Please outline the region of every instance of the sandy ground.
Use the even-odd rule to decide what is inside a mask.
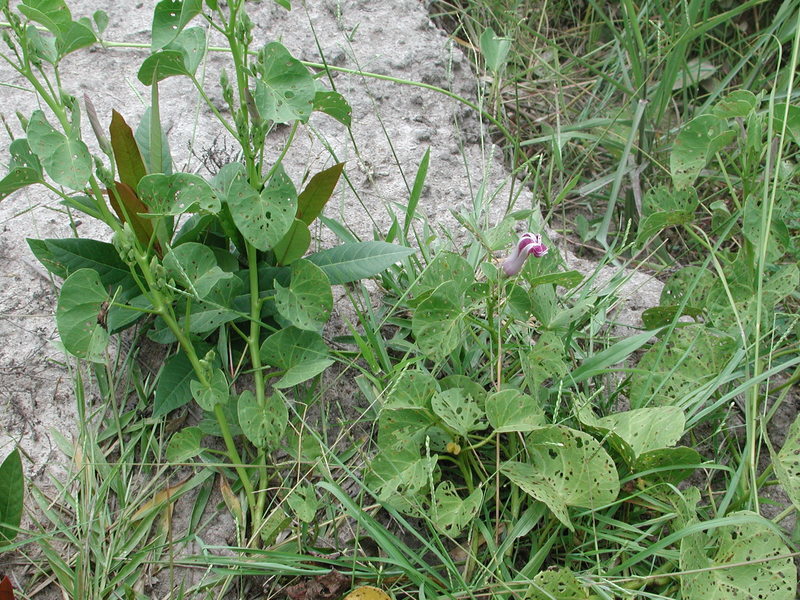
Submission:
[[[511,186],[498,150],[488,143],[474,112],[455,101],[427,89],[339,73],[335,85],[353,107],[352,140],[342,126],[324,115],[315,115],[284,162],[295,181],[332,162],[321,140],[330,145],[339,160],[344,160],[351,186],[340,185],[325,214],[339,219],[365,239],[388,229],[389,213],[407,200],[419,161],[428,147],[431,151],[430,170],[419,210],[436,228],[459,231],[450,211],[470,207],[479,194],[491,199],[490,221],[498,219],[508,202]],[[51,343],[57,338],[53,317],[56,293],[53,283],[31,254],[24,239],[72,236],[67,217],[46,190],[36,187],[15,194],[0,205],[0,415],[0,459],[17,443],[25,455],[25,470],[32,483],[46,486],[48,474],[61,475],[67,467],[53,440],[53,429],[71,438],[75,431],[75,402],[62,353]],[[297,58],[320,63],[314,33],[329,64],[436,85],[475,99],[477,80],[461,51],[429,19],[424,5],[417,0],[323,0],[297,4],[291,13],[267,1],[249,4],[257,41],[281,40]],[[150,92],[135,79],[138,66],[147,55],[144,49],[98,48],[68,56],[62,67],[65,88],[76,96],[90,95],[103,122],[108,122],[113,107],[131,123],[138,123]],[[177,167],[207,175],[199,157],[213,147],[224,153],[227,138],[186,81],[173,77],[161,84],[162,114]],[[73,9],[76,16],[90,15],[96,8],[107,11],[111,21],[104,38],[120,42],[148,42],[152,8],[151,2],[83,0]],[[660,283],[640,274],[627,289],[633,303],[617,319],[634,326],[642,309],[657,304]],[[5,86],[0,95],[0,110],[20,134],[14,111],[28,115],[37,108],[32,93]],[[206,76],[211,98],[222,103],[216,80],[225,57],[217,53],[207,61]],[[85,217],[77,226],[79,236],[108,239],[107,229]],[[25,85],[5,64],[0,64],[0,82]],[[535,200],[524,189],[516,201],[516,209],[535,207]],[[353,386],[340,385],[331,389],[352,397]],[[332,244],[331,234],[320,231],[320,245]],[[8,135],[0,128],[0,146],[8,147]],[[281,146],[281,132],[272,141],[273,151]],[[84,139],[94,139],[85,122]],[[578,267],[591,270],[594,265],[575,262]]]

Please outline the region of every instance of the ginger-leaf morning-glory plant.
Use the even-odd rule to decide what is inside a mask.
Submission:
[[[41,108],[19,117],[25,136],[12,140],[8,173],[0,182],[0,199],[28,185],[40,184],[59,197],[64,206],[104,222],[113,233],[112,242],[80,238],[28,240],[33,253],[52,274],[64,279],[55,316],[64,349],[81,360],[104,362],[109,337],[138,323],[147,328],[149,337],[172,348],[155,387],[153,414],[158,418],[194,400],[207,415],[200,427],[178,432],[167,454],[183,463],[200,454],[203,434],[222,437],[226,454],[246,499],[250,535],[268,535],[264,522],[271,468],[267,457],[283,437],[289,417],[284,393],[318,376],[333,360],[320,332],[332,309],[331,286],[374,275],[411,253],[409,249],[381,242],[351,243],[309,255],[310,227],[335,189],[344,165],[335,163],[309,179],[300,192],[281,164],[296,134],[317,110],[349,127],[352,111],[343,97],[330,89],[277,41],[256,46],[244,1],[163,0],[154,7],[150,53],[136,74],[149,90],[150,106],[134,130],[121,112],[99,115],[88,98],[76,99],[59,70],[63,57],[97,42],[107,18],[101,13],[76,20],[64,1],[37,2],[26,0],[18,4],[0,3],[8,27],[3,33],[6,48],[1,55],[35,90]],[[223,129],[238,143],[242,161],[227,163],[211,179],[174,170],[167,137],[159,119],[159,82],[169,77],[188,77]],[[218,74],[227,111],[212,103],[197,74],[212,30],[226,39],[230,64]],[[271,156],[264,141],[281,124],[289,127],[282,150]],[[101,153],[93,156],[81,133],[81,118],[89,121]],[[238,380],[244,372],[251,374],[252,385]]]

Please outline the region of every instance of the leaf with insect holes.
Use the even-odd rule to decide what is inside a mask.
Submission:
[[[614,501],[619,493],[620,486],[616,468],[611,458],[595,439],[588,434],[563,426],[556,425],[532,431],[525,440],[530,459],[527,463],[509,461],[500,466],[500,471],[522,490],[537,500],[545,503],[559,520],[570,530],[574,530],[566,507],[599,508]]]
[[[377,497],[379,501],[407,514],[420,516],[424,513],[419,496],[427,488],[438,460],[438,456],[421,457],[417,448],[406,446],[383,450],[371,461],[369,474],[366,479],[367,486],[378,493]]]
[[[411,287],[409,295],[413,297],[419,297],[429,291],[434,291],[447,282],[455,282],[454,288],[459,294],[463,294],[475,281],[474,269],[464,258],[452,252],[443,251],[436,254],[434,258],[426,267]]]
[[[319,508],[320,503],[316,496],[315,488],[311,485],[307,484],[303,484],[298,486],[291,491],[286,499],[288,504],[299,520],[305,523],[311,523],[314,519]]]
[[[19,450],[15,448],[0,464],[0,543],[11,543],[16,536],[21,520],[23,508],[24,486],[23,470]]]
[[[730,143],[736,136],[736,130],[729,127],[726,120],[710,114],[706,114],[694,118],[681,129],[674,143],[670,156],[670,169],[674,186],[679,190],[689,187],[707,164],[708,160]]]
[[[684,434],[685,418],[684,412],[680,408],[673,406],[657,407],[636,409],[612,414],[596,420],[593,426],[604,433],[612,433],[625,441],[631,448],[636,457],[652,450],[674,446]]]
[[[203,58],[206,46],[205,34],[202,28],[193,27],[183,31],[163,49],[150,55],[142,64],[137,74],[139,81],[145,85],[151,85],[154,79],[160,81],[172,76],[182,75],[193,76]]]
[[[704,326],[699,325],[675,329],[669,337],[659,340],[642,356],[631,378],[630,393],[630,403],[632,408],[674,405],[684,400],[714,378],[724,367],[730,359],[736,345],[734,339],[723,335],[717,335]]]
[[[223,271],[218,265],[216,257],[210,247],[203,244],[191,242],[172,248],[164,257],[163,264],[169,277],[171,277],[191,294],[203,300],[221,280],[232,278],[234,274]]]
[[[276,392],[267,398],[263,406],[259,405],[257,399],[251,390],[245,390],[239,396],[237,406],[238,420],[243,433],[256,448],[267,450],[273,450],[279,446],[288,423],[288,417],[287,400],[280,392]]]
[[[205,386],[199,380],[192,380],[190,384],[191,393],[198,405],[203,409],[207,411],[213,411],[216,405],[223,405],[227,403],[229,398],[229,388],[227,379],[223,371],[217,368],[212,370],[211,376]]]
[[[28,142],[32,151],[36,154],[48,175],[57,183],[71,189],[80,190],[85,186],[91,176],[92,162],[91,156],[85,144],[80,139],[68,137],[54,129],[48,122],[42,111],[36,110],[30,118],[27,129]]]
[[[531,396],[514,389],[507,389],[490,394],[486,400],[485,409],[488,420],[496,433],[519,432],[528,432],[546,425],[546,418],[543,409],[538,401]]]
[[[334,362],[330,357],[328,347],[318,332],[300,330],[294,327],[286,327],[279,330],[268,337],[262,344],[260,350],[262,362],[281,369],[285,371],[284,376],[273,386],[279,389],[296,385],[314,377],[323,371]]]
[[[13,141],[9,149],[11,156],[8,174],[0,180],[0,200],[20,189],[43,181],[42,169],[38,158],[31,150],[27,140],[21,138]]]
[[[776,476],[783,489],[796,508],[800,509],[800,417],[797,417],[789,428],[782,448],[777,453],[773,453],[772,460]]]
[[[552,600],[556,598],[560,600],[599,600],[599,597],[591,593],[589,585],[582,583],[569,568],[551,568],[539,573],[535,576],[524,597],[531,600]]]
[[[151,51],[155,51],[164,47],[177,37],[188,23],[202,11],[202,0],[163,0],[155,6],[151,30]]]
[[[454,538],[458,536],[464,528],[470,524],[480,509],[483,499],[483,492],[479,488],[474,490],[467,498],[461,498],[451,481],[443,481],[438,484],[433,495],[433,501],[429,514],[435,527],[440,533]]]
[[[331,287],[325,274],[319,267],[308,261],[300,259],[292,263],[291,270],[291,280],[289,286],[285,287],[275,281],[275,303],[280,315],[293,325],[303,330],[316,331],[320,330],[330,316],[333,304]]]
[[[442,421],[446,426],[465,438],[470,432],[486,428],[485,420],[486,416],[476,400],[466,395],[461,388],[453,388],[435,394],[431,400],[431,406],[433,411]]]
[[[56,321],[59,334],[66,350],[77,357],[96,362],[104,362],[104,356],[109,336],[107,331],[99,321],[99,315],[102,307],[111,299],[96,271],[89,269],[79,269],[70,275],[63,283],[59,297],[56,313]]]
[[[680,550],[680,570],[688,572],[680,577],[681,597],[687,600],[791,600],[795,598],[797,583],[797,572],[788,549],[773,524],[756,514],[748,511],[727,513],[725,520],[733,522],[705,531],[694,528],[695,532],[681,537]],[[699,523],[695,520],[687,529]]]
[[[200,453],[202,449],[200,444],[204,435],[203,431],[198,427],[186,427],[172,436],[168,444],[165,455],[168,461],[173,464],[186,462]]]
[[[289,230],[293,222],[297,207],[297,195],[293,184],[280,165],[260,194],[251,186],[243,176],[237,176],[231,184],[226,198],[234,223],[245,239],[258,249],[263,251],[270,250],[279,243]]]
[[[311,114],[316,93],[315,82],[309,71],[302,63],[292,56],[284,46],[277,42],[270,42],[259,52],[256,67],[259,74],[256,79],[255,91],[253,95],[258,113],[265,120],[280,123],[287,123],[297,120],[305,123]]]
[[[155,174],[148,175],[141,179],[138,186],[138,195],[155,214],[177,215],[194,212],[199,212],[216,214],[221,209],[221,202],[218,194],[205,179],[197,175],[186,173],[176,173],[171,175]]]
[[[461,305],[462,297],[458,282],[452,281],[443,284],[431,295],[423,300],[418,306],[412,318],[412,330],[416,344],[422,352],[432,360],[442,360],[452,353],[465,338],[465,328],[464,320],[466,313]]]
[[[756,95],[752,92],[748,90],[736,90],[719,100],[712,109],[712,114],[724,119],[737,118],[745,118],[755,109],[758,101]],[[780,105],[775,105],[775,117],[781,114]]]
[[[313,110],[327,114],[347,127],[351,127],[352,108],[343,96],[337,92],[325,90],[317,90],[313,100]]]

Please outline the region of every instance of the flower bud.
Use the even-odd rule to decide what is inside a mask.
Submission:
[[[532,254],[537,258],[541,258],[547,254],[548,248],[542,241],[541,235],[528,232],[522,235],[511,254],[505,260],[502,266],[503,270],[507,276],[512,276],[518,274],[521,270],[528,256]]]

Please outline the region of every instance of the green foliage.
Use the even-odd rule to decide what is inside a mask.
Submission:
[[[0,463],[0,543],[11,543],[17,535],[21,520],[23,510],[24,488],[24,482],[22,466],[19,450],[15,449]]]

